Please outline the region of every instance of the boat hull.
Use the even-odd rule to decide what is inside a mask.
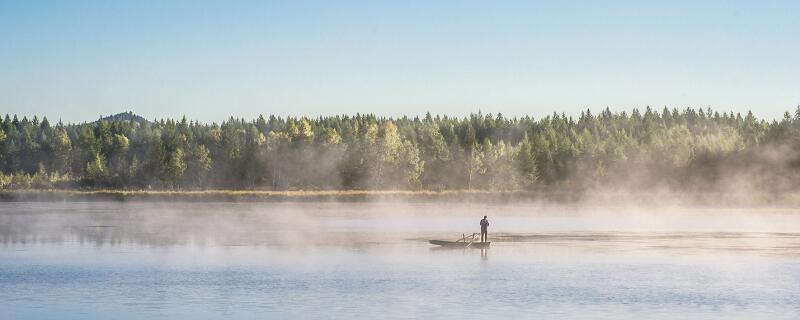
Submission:
[[[491,242],[471,242],[473,243],[468,242],[456,241],[434,240],[429,240],[429,244],[438,245],[444,247],[461,247],[468,248],[466,247],[473,248],[488,248]]]

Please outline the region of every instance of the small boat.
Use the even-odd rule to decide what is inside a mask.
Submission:
[[[467,247],[476,248],[488,248],[491,242],[467,242],[457,241],[435,240],[429,240],[429,244],[438,245],[444,247],[458,247],[469,248]]]
[[[477,233],[473,233],[470,239],[462,234],[462,238],[458,240],[453,241],[443,240],[429,240],[429,244],[438,245],[444,247],[451,247],[474,248],[488,248],[491,242],[487,242],[475,241]]]

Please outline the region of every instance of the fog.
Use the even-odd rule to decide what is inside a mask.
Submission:
[[[657,245],[672,241],[694,237],[699,245],[712,246],[714,241],[737,239],[763,243],[771,237],[796,237],[800,231],[800,217],[794,208],[770,207],[742,207],[674,206],[558,204],[542,202],[487,204],[464,202],[402,202],[398,201],[332,202],[109,202],[13,202],[0,204],[0,233],[3,245],[47,243],[72,243],[101,246],[139,245],[154,246],[280,246],[284,247],[325,246],[351,247],[389,245],[407,242],[425,242],[429,239],[453,239],[479,231],[478,220],[486,214],[491,222],[490,235],[495,242],[526,242],[537,244],[583,245],[590,241],[618,245],[634,245],[637,240]]]

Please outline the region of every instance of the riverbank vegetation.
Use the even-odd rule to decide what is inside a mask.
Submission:
[[[555,113],[538,119],[477,113],[463,118],[439,116],[387,118],[370,115],[348,115],[316,118],[264,116],[251,120],[231,118],[218,124],[169,119],[150,121],[128,113],[79,124],[51,123],[47,118],[5,116],[0,123],[0,189],[60,189],[91,188],[153,190],[250,189],[265,190],[454,190],[513,191],[561,190],[578,191],[593,189],[638,190],[663,188],[686,191],[729,191],[747,189],[775,192],[791,191],[800,184],[800,109],[775,121],[758,120],[754,115],[691,108],[654,110],[650,108],[615,113],[607,109],[595,114],[588,110],[575,117]]]

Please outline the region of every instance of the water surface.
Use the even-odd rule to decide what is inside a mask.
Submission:
[[[118,319],[387,318],[484,318],[605,319],[746,318],[797,319],[800,305],[800,216],[792,208],[658,208],[565,206],[404,203],[174,203],[109,202],[29,203],[0,203],[0,307],[4,319]],[[491,249],[440,249],[428,244],[427,239],[453,239],[479,230],[478,220],[489,214]]]

